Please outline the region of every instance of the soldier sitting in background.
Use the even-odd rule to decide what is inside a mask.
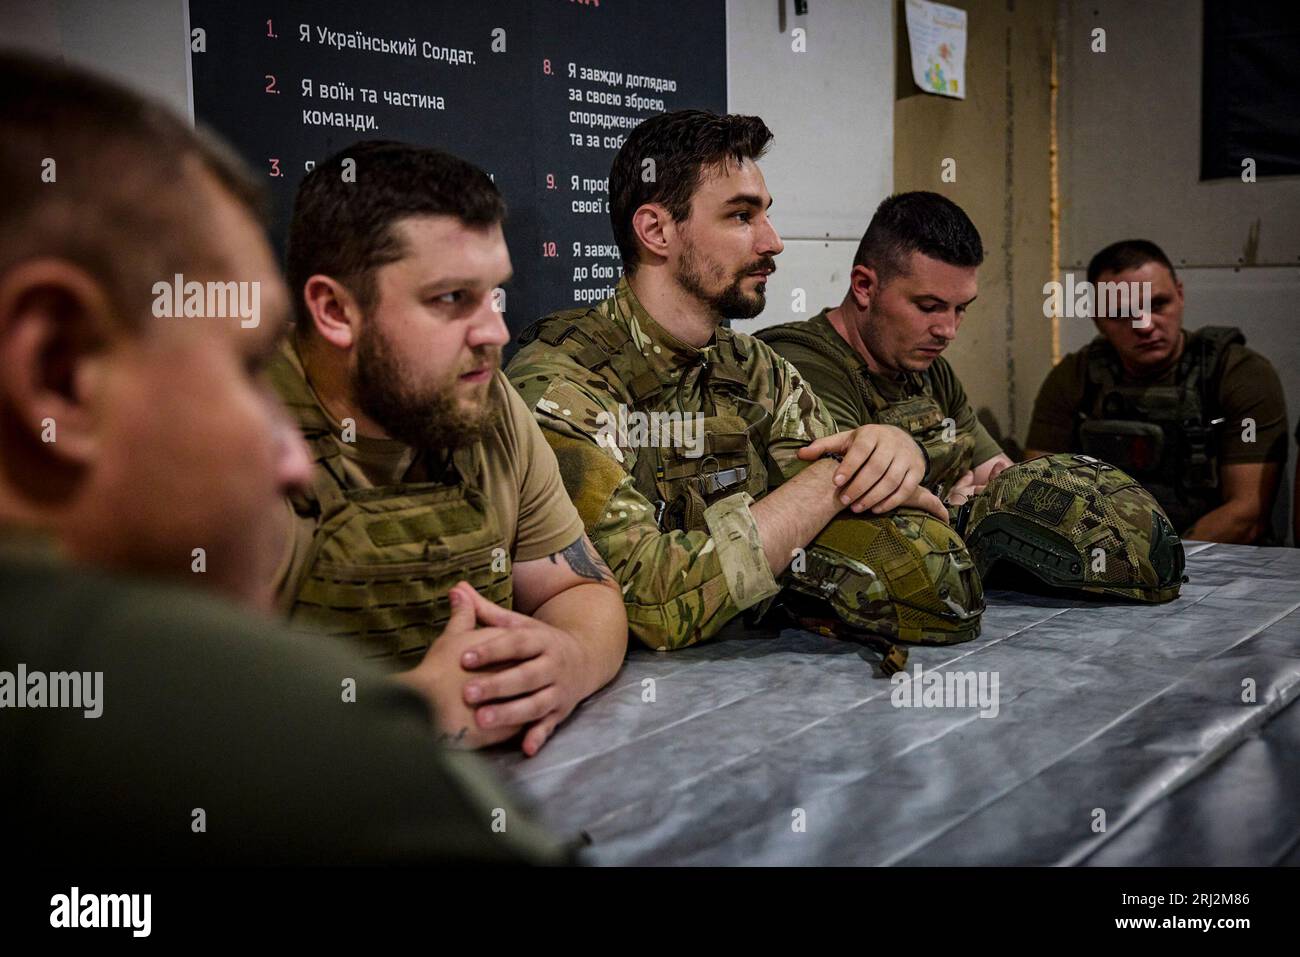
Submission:
[[[1209,326],[1188,334],[1183,329],[1184,289],[1164,251],[1147,240],[1125,240],[1102,249],[1089,263],[1087,277],[1093,289],[1104,283],[1150,283],[1150,312],[1109,315],[1109,296],[1096,295],[1098,336],[1089,346],[1064,358],[1048,375],[1037,396],[1027,442],[1027,458],[1048,452],[1084,452],[1128,472],[1154,494],[1179,532],[1187,539],[1250,544],[1267,540],[1271,515],[1288,449],[1285,399],[1278,376],[1267,359],[1246,347],[1239,329]]]
[[[926,450],[928,459],[923,485],[956,506],[1012,463],[977,419],[958,377],[941,354],[955,338],[965,313],[977,292],[977,269],[983,259],[982,241],[973,223],[955,203],[933,192],[908,192],[887,198],[876,210],[855,254],[848,291],[841,304],[808,320],[769,327],[756,335],[795,365],[844,430],[870,422],[894,424],[909,431]]]

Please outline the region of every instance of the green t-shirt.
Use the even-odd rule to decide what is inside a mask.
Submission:
[[[343,647],[287,636],[274,624],[192,590],[111,577],[44,558],[18,557],[7,547],[0,556],[0,754],[4,755],[4,785],[0,806],[10,860],[45,865],[566,863],[571,854],[519,813],[473,755],[440,749],[423,700],[373,671]],[[82,707],[15,707],[18,692],[31,704],[37,685],[71,691],[69,680],[31,676],[81,672],[85,690],[102,674],[94,718]],[[345,701],[347,679],[355,680],[355,701]]]
[[[776,352],[795,366],[833,417],[839,430],[844,431],[874,422],[875,418],[858,388],[854,385],[850,372],[857,371],[866,376],[885,401],[894,402],[926,392],[931,394],[946,416],[953,418],[957,435],[972,435],[974,442],[972,464],[976,467],[1002,453],[1002,449],[978,420],[952,367],[943,357],[938,357],[924,373],[907,375],[897,380],[869,373],[864,359],[843,339],[831,324],[826,309],[807,320],[758,331],[756,337],[768,342]],[[808,345],[769,336],[777,329],[791,327],[816,335],[831,347],[839,357],[836,361]]]
[[[1226,419],[1220,434],[1219,460],[1228,463],[1286,462],[1288,454],[1288,421],[1284,392],[1276,372],[1267,358],[1240,344],[1227,346],[1215,395],[1216,415]],[[1094,410],[1083,408],[1088,384],[1088,346],[1068,355],[1049,372],[1036,398],[1026,448],[1046,452],[1080,452],[1076,430],[1081,413],[1092,415]],[[1153,387],[1179,385],[1177,364],[1147,384]],[[1241,425],[1246,418],[1254,420],[1254,441],[1246,441],[1250,431]],[[1142,382],[1126,375],[1117,384],[1138,386]]]

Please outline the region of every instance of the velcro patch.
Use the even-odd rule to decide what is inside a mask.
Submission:
[[[1033,479],[1016,499],[1014,506],[1017,510],[1053,526],[1058,525],[1074,500],[1076,496],[1037,479]]]

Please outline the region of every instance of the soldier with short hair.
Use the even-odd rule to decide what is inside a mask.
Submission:
[[[625,269],[614,295],[594,307],[548,315],[528,331],[507,371],[556,452],[564,480],[593,541],[623,589],[631,632],[651,648],[671,650],[708,638],[738,614],[777,593],[776,575],[838,514],[879,514],[909,503],[947,517],[941,503],[918,486],[926,465],[922,450],[905,431],[877,424],[842,433],[796,370],[762,343],[728,328],[723,320],[756,316],[764,307],[766,283],[783,246],[766,212],[772,201],[757,163],[772,137],[761,118],[688,110],[651,117],[634,129],[614,159],[610,177],[610,217]]]
[[[492,180],[476,166],[442,151],[393,142],[356,142],[317,164],[298,187],[286,256],[298,323],[271,365],[271,379],[302,431],[314,458],[310,489],[290,500],[292,534],[276,581],[294,628],[345,637],[360,654],[407,670],[405,678],[430,692],[447,735],[462,744],[481,745],[504,740],[523,730],[522,750],[534,755],[579,702],[613,679],[626,652],[627,628],[621,593],[587,537],[538,426],[499,370],[502,347],[508,340],[499,290],[512,273],[502,228],[505,206]]]
[[[958,376],[941,354],[954,339],[978,288],[977,269],[984,259],[980,234],[962,209],[950,200],[933,192],[916,191],[892,195],[878,206],[860,242],[850,274],[850,287],[839,307],[825,309],[811,319],[768,327],[756,334],[798,369],[844,430],[870,422],[895,424],[909,431],[928,453],[924,485],[938,496],[958,505],[1012,463],[974,414]]]
[[[473,755],[439,749],[426,700],[321,639],[307,647],[269,617],[268,581],[282,545],[283,497],[308,481],[307,451],[262,375],[290,307],[260,215],[264,198],[257,180],[228,151],[161,106],[106,80],[50,61],[0,53],[0,612],[0,747],[5,775],[0,804],[9,859],[48,866],[561,863],[571,854],[518,813]],[[179,275],[188,283],[257,283],[260,307],[255,323],[226,309],[160,317],[152,290]],[[46,680],[63,682],[75,677],[78,701],[50,700]]]
[[[1099,251],[1088,264],[1087,279],[1095,291],[1110,282],[1150,287],[1149,313],[1133,307],[1133,298],[1095,294],[1097,337],[1087,347],[1065,357],[1047,376],[1036,399],[1027,442],[1027,458],[1048,452],[1083,452],[1112,464],[1132,475],[1155,495],[1176,528],[1185,538],[1243,544],[1259,543],[1269,537],[1272,511],[1288,449],[1285,397],[1275,370],[1265,357],[1245,347],[1245,338],[1236,328],[1207,326],[1190,333],[1183,330],[1184,288],[1165,252],[1148,240],[1124,240]],[[1126,301],[1131,308],[1114,310],[1110,307]]]

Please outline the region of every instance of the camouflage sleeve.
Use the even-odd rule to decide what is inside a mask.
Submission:
[[[557,458],[563,483],[578,510],[590,539],[611,569],[622,588],[631,634],[655,650],[673,650],[709,638],[743,609],[746,596],[734,597],[713,537],[705,532],[660,531],[651,502],[636,489],[632,473],[636,451],[620,445],[612,422],[617,422],[617,398],[586,381],[586,370],[545,368],[523,356],[507,371],[534,414]]]
[[[845,367],[834,363],[826,356],[800,343],[779,341],[771,347],[792,364],[804,380],[806,386],[812,389],[833,420],[837,431],[850,430],[873,421]]]
[[[814,440],[838,431],[833,418],[794,366],[763,343],[752,340],[765,351],[770,360],[766,373],[770,380],[771,393],[774,397],[773,422],[769,436],[768,453],[773,486],[790,479],[809,464],[797,457],[798,450]]]

